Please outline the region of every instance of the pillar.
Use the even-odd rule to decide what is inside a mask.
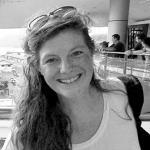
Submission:
[[[115,34],[119,34],[120,36],[120,41],[121,41],[125,44],[126,44],[127,34],[128,21],[129,7],[130,0],[110,0],[110,10],[109,14],[108,31],[108,40],[111,44],[112,42],[112,35]]]

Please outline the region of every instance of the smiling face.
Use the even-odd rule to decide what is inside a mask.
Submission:
[[[39,53],[40,59],[40,70],[45,79],[46,83],[57,93],[66,97],[71,97],[77,95],[81,92],[84,92],[88,90],[90,86],[90,82],[93,74],[93,62],[92,55],[88,47],[85,43],[82,33],[78,31],[71,29],[67,30],[65,30],[61,32],[52,38],[51,38],[47,41],[45,43],[41,48]]]

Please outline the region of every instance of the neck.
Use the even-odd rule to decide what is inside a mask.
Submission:
[[[93,88],[90,89],[90,90],[84,93],[80,94],[78,94],[78,96],[70,98],[60,96],[60,101],[61,101],[65,112],[70,118],[73,123],[74,124],[78,124],[85,121],[87,121],[92,117],[88,117],[94,115],[95,115],[100,108],[100,104],[102,105],[101,108],[103,108],[103,98],[101,92],[100,92]],[[104,110],[102,109],[101,109],[102,111]]]

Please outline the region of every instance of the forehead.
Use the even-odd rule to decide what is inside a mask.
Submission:
[[[66,29],[62,31],[53,37],[46,41],[43,45],[40,50],[40,54],[45,53],[51,53],[55,54],[60,53],[65,51],[69,51],[74,48],[77,47],[82,46],[83,48],[83,46],[87,47],[86,43],[85,42],[83,37],[83,33],[81,31],[70,29]]]

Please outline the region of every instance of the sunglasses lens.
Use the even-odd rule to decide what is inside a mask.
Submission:
[[[49,15],[42,15],[37,17],[30,22],[28,26],[29,30],[32,30],[34,26],[35,28],[37,24],[40,23],[42,24],[40,24],[41,28],[50,18],[49,16],[54,16],[52,17],[57,18],[68,19],[75,15],[76,11],[77,12],[76,8],[75,8],[71,6],[63,6],[65,7],[61,7],[57,9],[52,12],[49,13]]]
[[[47,19],[46,18],[47,15],[42,15],[40,16],[39,16],[35,18],[29,23],[28,27],[30,30],[34,28],[32,27],[35,27],[37,23],[38,24],[40,22],[42,22]]]
[[[71,6],[66,6],[59,8],[50,13],[50,15],[52,15],[56,17],[66,19],[72,17],[76,12],[76,8],[75,8]]]
[[[63,6],[65,7],[61,7],[57,9],[52,12],[54,14],[52,15],[59,14],[64,14],[70,11],[75,10],[77,9],[71,6]]]
[[[64,20],[65,19],[68,19],[75,15],[76,14],[76,10],[71,10],[67,12],[63,15]]]

